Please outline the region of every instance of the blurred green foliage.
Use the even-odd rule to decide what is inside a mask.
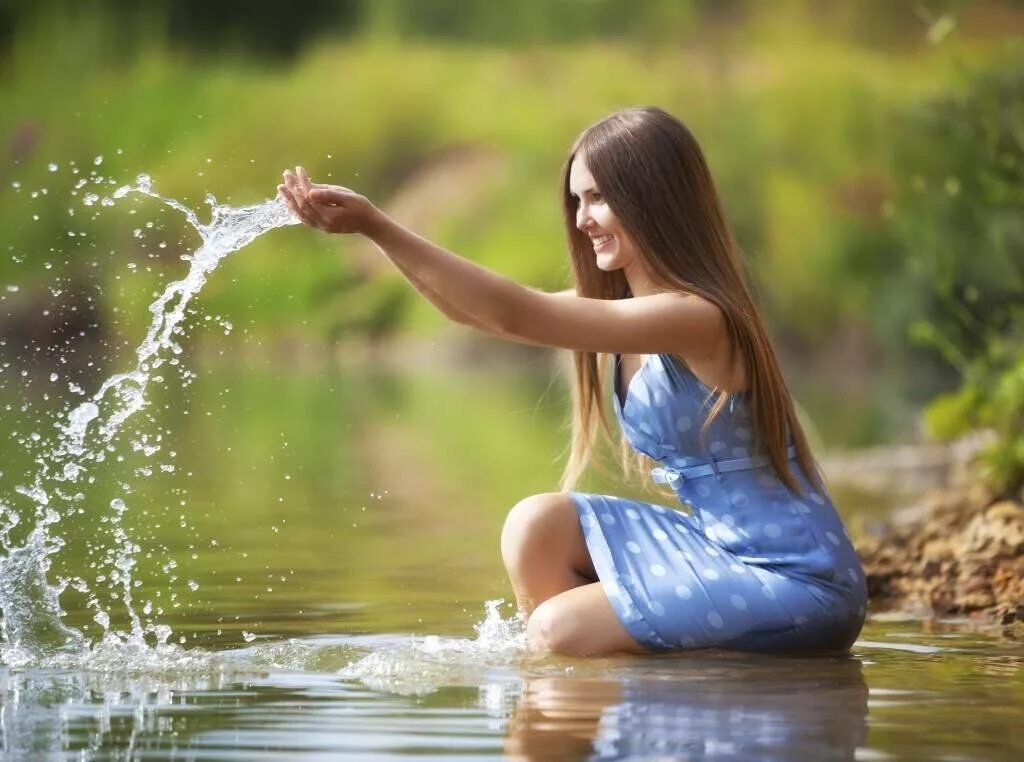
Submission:
[[[683,118],[701,140],[751,266],[773,332],[788,358],[832,357],[840,376],[888,378],[885,388],[919,400],[954,385],[955,371],[906,342],[914,317],[954,309],[903,263],[919,254],[906,244],[943,206],[906,207],[894,194],[911,177],[958,178],[967,197],[969,174],[949,162],[974,160],[959,142],[912,155],[915,127],[901,117],[909,103],[930,103],[961,86],[962,71],[1012,70],[1018,60],[1002,35],[957,35],[962,2],[845,4],[665,2],[524,2],[505,7],[482,2],[351,2],[321,14],[321,28],[306,27],[291,59],[261,42],[274,17],[253,13],[232,25],[225,11],[180,22],[169,4],[130,17],[93,11],[116,4],[21,3],[0,62],[0,229],[0,287],[0,307],[7,315],[4,333],[53,332],[96,332],[121,345],[138,340],[154,290],[185,271],[179,257],[192,249],[196,238],[175,215],[147,200],[83,206],[86,192],[103,194],[147,171],[160,192],[199,208],[205,191],[236,205],[270,197],[283,168],[301,163],[318,179],[353,186],[386,207],[401,198],[421,201],[416,229],[466,256],[540,288],[559,289],[569,283],[556,179],[567,148],[580,129],[611,110],[636,103],[657,103]],[[374,341],[401,333],[432,336],[445,321],[392,273],[374,274],[358,242],[291,227],[264,237],[223,264],[203,291],[200,308],[234,324],[233,338],[201,331],[202,341],[330,345],[359,335]],[[926,233],[947,245],[975,288],[1008,281],[996,259],[969,257],[973,222],[949,217]],[[500,159],[476,181],[464,182],[457,169],[461,157],[482,151]],[[1023,23],[996,3],[971,4],[975,26]],[[456,203],[431,204],[444,184],[457,186]],[[857,430],[850,444],[878,436]]]
[[[105,15],[120,32],[130,34],[143,22],[180,48],[195,53],[221,53],[226,49],[259,59],[292,57],[316,39],[366,35],[475,44],[523,45],[598,39],[638,42],[674,41],[706,32],[708,24],[722,27],[749,24],[765,10],[759,0],[647,0],[641,4],[616,0],[526,0],[498,5],[488,0],[307,0],[299,12],[288,4],[222,0],[214,4],[200,0],[6,0],[0,7],[0,46],[41,13],[50,16],[86,9],[92,15]],[[808,10],[800,0],[776,0],[770,11],[809,10],[822,30],[839,31],[870,44],[891,45],[919,35],[922,21],[932,24],[942,33],[948,33],[949,11],[964,7],[970,0],[930,0],[918,3],[894,3],[889,0],[860,0],[857,4],[837,0],[824,0]]]
[[[963,386],[954,393],[940,397],[928,409],[927,420],[934,434],[952,438],[980,426],[994,428],[999,438],[982,456],[988,478],[999,491],[1013,491],[1024,485],[1024,50],[1019,50],[1001,66],[968,74],[958,91],[937,98],[908,112],[896,154],[902,185],[891,216],[916,287],[909,290],[917,296],[911,335],[936,349],[963,377]]]

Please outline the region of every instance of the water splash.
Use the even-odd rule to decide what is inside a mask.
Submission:
[[[0,502],[0,606],[2,613],[0,659],[7,665],[35,664],[67,657],[85,658],[90,653],[84,635],[63,623],[59,597],[69,585],[87,596],[96,621],[104,630],[102,641],[107,653],[123,645],[137,651],[150,649],[145,636],[151,635],[157,649],[165,648],[170,629],[156,625],[144,626],[134,608],[132,597],[132,573],[139,548],[126,534],[121,519],[128,506],[120,497],[111,502],[112,549],[108,556],[111,583],[120,587],[120,601],[127,611],[131,629],[127,634],[110,631],[110,612],[104,609],[83,578],[63,579],[52,585],[47,576],[53,556],[64,546],[64,541],[52,528],[66,513],[79,507],[86,496],[78,486],[81,475],[106,458],[126,422],[146,406],[150,375],[165,363],[177,364],[187,307],[222,259],[270,230],[298,222],[279,198],[244,207],[221,206],[211,194],[206,199],[212,210],[210,223],[202,223],[195,212],[180,202],[157,194],[149,177],[141,174],[134,184],[120,187],[102,205],[133,193],[147,195],[182,213],[202,240],[195,252],[182,257],[191,264],[185,278],[169,284],[149,308],[152,318],[144,339],[135,351],[135,367],[106,379],[92,396],[69,411],[58,432],[56,443],[36,460],[40,466],[30,484],[17,486],[16,491],[31,502],[34,523],[22,545],[12,538],[12,532],[22,524],[23,515],[7,503]],[[86,205],[96,202],[89,196]]]
[[[436,691],[439,687],[474,681],[481,671],[488,666],[506,666],[526,652],[525,622],[519,614],[504,619],[499,610],[505,600],[498,599],[485,602],[486,614],[484,620],[475,626],[476,638],[450,638],[435,636],[415,637],[389,646],[377,648],[339,671],[339,677],[357,680],[374,690],[403,694],[422,695]]]
[[[401,694],[426,694],[448,685],[477,687],[479,708],[496,721],[509,717],[522,691],[522,677],[518,670],[524,646],[523,623],[517,618],[504,619],[499,612],[502,601],[487,601],[485,618],[476,627],[476,638],[426,638],[410,640],[393,636],[329,636],[282,640],[217,653],[199,648],[186,649],[167,641],[171,629],[160,628],[157,645],[148,646],[109,635],[81,653],[52,654],[39,665],[46,669],[0,670],[0,737],[7,752],[17,758],[57,758],[67,754],[72,734],[80,744],[83,731],[95,737],[94,749],[102,748],[113,717],[121,720],[117,733],[128,749],[157,732],[157,719],[182,704],[182,694],[229,689],[244,683],[247,696],[253,684],[275,680],[289,688],[314,682],[310,691],[321,702],[324,688],[338,685],[337,675],[362,683],[372,690]]]

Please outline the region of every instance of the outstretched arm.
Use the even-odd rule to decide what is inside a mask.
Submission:
[[[402,226],[386,215],[380,213],[367,228],[364,233],[423,294],[451,317],[497,335],[512,339],[518,338],[507,330],[515,311],[524,307],[532,290],[510,279],[443,249]]]
[[[436,307],[443,314],[454,322],[472,327],[489,334],[497,337],[514,341],[525,341],[512,336],[508,335],[478,320],[471,315],[460,310],[426,285],[410,267],[404,266],[401,262],[392,260],[396,267],[415,289]],[[574,289],[551,294],[556,296],[575,295]]]
[[[297,176],[286,172],[284,185],[278,187],[285,199],[305,222],[329,232],[357,232],[369,237],[415,286],[448,316],[503,337],[522,342],[587,351],[627,353],[678,352],[687,358],[712,353],[725,331],[719,309],[700,297],[673,292],[622,300],[589,299],[534,290],[447,251],[399,225],[362,196],[343,187],[312,184],[301,169]]]
[[[311,183],[303,169],[297,168],[297,173],[285,172],[285,184],[278,186],[279,193],[293,211],[307,224],[329,232],[357,232],[337,228],[337,220],[331,219],[331,211],[337,211],[337,207],[327,211],[324,203],[310,203],[310,193],[322,190],[342,190],[338,187]],[[498,337],[516,340],[503,332],[495,325],[459,307],[425,282],[421,275],[402,258],[391,258],[392,262],[413,287],[443,314],[455,322],[472,327]],[[378,248],[387,256],[389,252],[378,244]]]

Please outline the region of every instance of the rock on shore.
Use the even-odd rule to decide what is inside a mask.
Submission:
[[[927,494],[911,519],[888,525],[880,532],[859,542],[857,548],[865,567],[873,610],[929,610],[936,616],[967,616],[978,621],[1005,625],[1007,635],[1024,637],[1024,505],[1018,500],[996,499],[983,487],[976,485],[969,488],[947,488]]]

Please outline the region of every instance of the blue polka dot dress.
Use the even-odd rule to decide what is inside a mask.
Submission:
[[[864,574],[847,533],[827,493],[810,485],[790,447],[790,467],[804,492],[794,492],[778,479],[765,457],[753,454],[754,434],[748,401],[741,392],[712,423],[702,446],[701,431],[710,409],[711,391],[671,354],[649,355],[624,392],[624,401],[612,390],[617,418],[632,446],[660,463],[651,476],[674,489],[684,512],[659,505],[607,495],[571,492],[599,580],[621,622],[639,644],[654,651],[715,647],[749,651],[844,651],[851,645],[863,625],[867,595]]]

